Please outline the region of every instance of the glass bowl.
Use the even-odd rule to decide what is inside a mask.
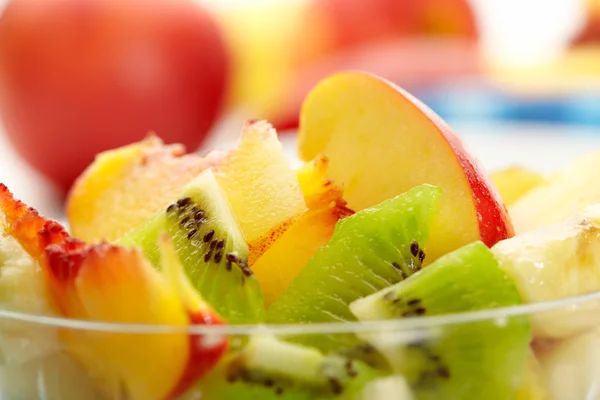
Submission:
[[[403,318],[399,320],[302,325],[255,326],[193,326],[186,328],[153,325],[113,324],[28,315],[0,310],[0,341],[1,351],[0,384],[2,400],[163,399],[398,399],[561,399],[580,400],[597,398],[600,379],[600,333],[600,292],[555,301],[451,315]],[[166,342],[181,335],[208,345],[228,339],[231,351],[213,371],[207,374],[183,394],[172,396],[142,393],[160,379],[169,379],[176,374],[165,357],[156,357],[158,340]],[[317,344],[330,338],[342,344],[337,349],[324,353],[306,352],[302,344]],[[116,357],[107,357],[105,348],[83,344],[123,342]],[[76,360],[82,354],[94,361],[85,368]],[[376,344],[379,350],[385,351],[385,359],[370,345],[365,340]],[[81,345],[66,345],[56,338],[76,338],[67,342]],[[124,380],[127,375],[137,382],[130,386]],[[127,359],[127,365],[114,364],[117,359]],[[249,360],[250,365],[240,366],[239,360]],[[293,380],[285,375],[296,374]]]

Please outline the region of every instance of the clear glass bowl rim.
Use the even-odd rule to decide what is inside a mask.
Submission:
[[[346,334],[350,333],[392,331],[416,331],[424,329],[437,328],[449,325],[495,320],[500,323],[509,318],[520,316],[528,316],[539,313],[562,309],[572,309],[576,313],[578,307],[600,300],[600,290],[580,295],[555,300],[498,308],[435,316],[411,317],[378,321],[317,323],[305,324],[265,324],[243,325],[192,325],[184,326],[126,323],[119,323],[85,320],[70,319],[61,317],[34,315],[0,308],[0,321],[9,320],[64,329],[112,333],[159,334],[184,333],[194,335],[245,336],[258,334],[277,335]]]

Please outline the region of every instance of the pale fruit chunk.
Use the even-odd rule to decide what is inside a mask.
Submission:
[[[75,236],[90,242],[97,242],[103,240],[112,241],[118,239],[128,231],[150,218],[179,193],[182,187],[211,164],[210,158],[205,159],[195,154],[186,154],[183,145],[166,145],[156,136],[150,135],[143,141],[98,154],[96,159],[76,181],[69,194],[66,211],[71,230]]]
[[[539,358],[553,400],[598,399],[600,395],[600,335],[597,330],[584,335],[566,340],[558,344],[552,349],[542,354]]]
[[[506,206],[509,206],[529,192],[533,189],[548,182],[547,179],[541,174],[535,171],[522,167],[518,167],[514,166],[491,173],[491,178],[494,184],[504,201]]]
[[[55,326],[4,318],[0,318],[0,352],[2,359],[0,370],[0,397],[9,399],[18,398],[28,399],[35,398],[42,392],[47,399],[75,400],[84,399],[94,400],[101,398],[84,369],[62,350],[63,344],[60,339],[58,330]],[[0,308],[6,310],[39,316],[56,317],[60,315],[53,305],[48,292],[43,271],[33,257],[26,252],[16,239],[4,231],[9,229],[2,209],[0,209]]]
[[[428,246],[427,262],[432,262],[440,256],[479,239],[489,246],[514,234],[505,206],[486,174],[449,126],[424,104],[406,92],[389,82],[372,75],[356,72],[346,72],[333,75],[321,81],[306,98],[302,108],[298,141],[300,158],[307,162],[321,152],[330,159],[329,177],[343,188],[348,207],[357,211],[373,206],[422,184],[430,184],[442,188],[442,197]]]
[[[249,123],[244,127],[241,138],[236,148],[229,151],[213,170],[219,184],[224,191],[249,246],[250,252],[248,261],[250,265],[269,248],[272,244],[306,208],[300,186],[274,130],[271,125],[264,121]]]
[[[586,155],[578,159],[551,177],[549,184],[540,186],[532,190],[508,208],[517,234],[522,234],[540,227],[562,221],[582,211],[587,206],[600,202],[600,187],[596,178],[596,171],[600,170],[600,151]]]
[[[262,288],[267,307],[281,295],[319,249],[327,244],[339,220],[354,213],[347,208],[342,196],[342,190],[326,177],[326,173],[328,161],[325,156],[318,156],[312,161],[307,163],[296,172],[307,205],[310,209],[302,214],[264,254],[257,260],[252,269]]]
[[[546,381],[546,377],[542,369],[538,360],[533,352],[531,352],[528,357],[523,376],[521,385],[516,395],[515,400],[552,400],[549,394],[548,384]]]
[[[511,276],[518,288],[525,302],[533,303],[563,298],[600,290],[600,204],[589,207],[578,217],[556,224],[543,227],[498,243],[492,249],[502,269]],[[600,317],[593,317],[600,311],[600,304],[596,302],[589,302],[569,308],[549,311],[532,315],[532,325],[534,336],[541,337],[561,337],[570,335],[600,322]]]
[[[376,379],[366,384],[358,400],[385,400],[389,399],[402,400],[414,400],[414,396],[409,386],[404,377],[396,374],[388,377]]]
[[[70,356],[62,352],[57,352],[50,355],[23,363],[18,366],[4,363],[0,368],[0,398],[5,399],[37,399],[60,400],[106,400],[106,397],[100,394],[93,385],[87,372]],[[31,325],[30,329],[39,329],[39,325]]]
[[[0,307],[8,310],[43,316],[58,316],[57,312],[53,306],[48,293],[44,276],[39,266],[35,261],[19,244],[14,238],[3,232],[2,226],[0,223]],[[46,326],[36,326],[20,321],[8,319],[0,319],[0,349],[4,363],[10,364],[23,364],[33,360],[42,358],[61,350],[56,329]]]

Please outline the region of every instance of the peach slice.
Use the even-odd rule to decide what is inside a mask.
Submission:
[[[352,210],[348,209],[342,197],[342,190],[326,177],[328,161],[325,156],[317,156],[314,160],[306,164],[296,172],[309,210],[302,214],[264,254],[257,261],[252,268],[261,286],[267,307],[280,296],[316,252],[329,241],[338,220],[352,214]]]
[[[513,228],[505,207],[487,175],[450,127],[430,109],[408,93],[389,82],[373,75],[357,72],[344,72],[326,78],[313,89],[303,104],[298,140],[300,159],[309,160],[321,152],[330,159],[329,177],[342,186],[350,208],[358,211],[404,192],[417,185],[427,183],[441,187],[443,191],[439,214],[433,228],[428,248],[428,262],[465,244],[479,240],[490,246],[513,235]]]
[[[222,324],[221,319],[204,302],[190,284],[176,255],[172,244],[165,239],[161,240],[162,267],[160,272],[153,268],[138,249],[129,249],[104,243],[91,245],[69,236],[59,223],[43,218],[33,209],[14,199],[6,187],[0,185],[0,209],[4,215],[4,230],[18,241],[28,253],[38,261],[47,280],[50,296],[62,316],[69,318],[115,323],[129,323],[170,326],[184,328],[192,324]],[[111,399],[124,394],[126,398],[140,400],[174,398],[183,392],[215,365],[229,347],[224,337],[213,338],[192,336],[182,331],[171,333],[124,333],[65,329],[60,334],[70,354],[86,368],[89,375]]]
[[[86,241],[95,242],[103,240],[113,241],[152,216],[162,207],[178,194],[182,187],[199,173],[210,166],[210,161],[195,154],[186,154],[183,145],[166,145],[156,136],[150,135],[143,141],[99,154],[96,159],[77,180],[69,193],[66,212],[73,234]]]
[[[300,186],[274,130],[271,125],[264,121],[248,123],[243,129],[242,135],[237,147],[229,151],[213,169],[218,182],[223,189],[249,246],[250,253],[248,261],[250,265],[269,248],[272,243],[292,224],[294,220],[306,210],[305,204]]]

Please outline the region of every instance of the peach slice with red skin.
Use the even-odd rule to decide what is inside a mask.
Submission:
[[[194,153],[186,154],[183,146],[179,144],[166,145],[157,136],[150,134],[142,141],[98,154],[95,160],[78,178],[69,193],[66,212],[72,232],[76,236],[89,242],[98,242],[102,240],[113,241],[151,217],[178,195],[183,186],[216,161],[211,157],[204,158]]]
[[[244,126],[241,137],[236,147],[227,152],[212,169],[219,184],[224,191],[239,225],[247,241],[250,251],[248,259],[249,266],[264,253],[306,209],[300,186],[273,128],[267,121],[252,121]]]
[[[222,321],[197,294],[189,282],[177,258],[172,244],[166,239],[161,240],[162,272],[154,269],[138,249],[129,249],[105,243],[91,245],[70,236],[59,223],[44,218],[33,209],[16,200],[4,185],[0,185],[0,208],[4,217],[4,230],[15,238],[39,263],[47,279],[51,299],[63,317],[112,323],[130,323],[154,325],[167,325],[184,329],[192,324],[221,325]],[[227,350],[228,344],[224,337],[213,340],[190,335],[183,331],[172,333],[122,333],[64,329],[60,333],[68,350],[85,368],[101,389],[110,396],[125,391],[130,399],[143,400],[176,398],[213,367]]]
[[[330,161],[328,176],[344,188],[344,196],[350,208],[357,211],[372,206],[406,191],[415,186],[426,183],[441,187],[443,192],[438,215],[427,248],[427,262],[431,262],[440,256],[473,241],[480,240],[489,246],[514,235],[513,227],[507,211],[491,181],[474,156],[470,154],[450,126],[420,101],[390,82],[370,74],[358,72],[346,72],[333,75],[320,82],[312,91],[303,104],[298,140],[300,159],[309,160],[320,153],[326,154]]]
[[[331,180],[326,177],[328,162],[326,156],[318,155],[315,159],[301,167],[296,173],[306,203],[309,209],[298,218],[291,225],[256,262],[252,267],[253,271],[261,286],[267,307],[277,299],[286,289],[307,263],[322,246],[326,245],[334,231],[337,221],[355,213],[346,207],[346,203],[342,196],[342,190]]]

